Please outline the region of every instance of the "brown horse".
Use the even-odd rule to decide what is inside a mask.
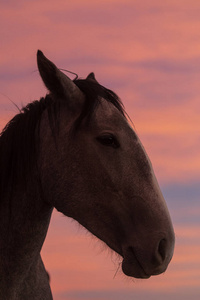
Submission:
[[[44,56],[42,52],[38,51],[38,68],[43,81],[50,92],[47,96],[26,106],[7,125],[1,133],[0,144],[0,299],[11,300],[52,299],[48,276],[41,259],[40,253],[48,228],[53,208],[74,219],[123,257],[122,268],[124,273],[128,276],[139,278],[148,278],[153,275],[157,275],[165,271],[173,255],[174,243],[174,233],[169,213],[153,172],[151,164],[138,137],[129,124],[122,104],[116,94],[99,84],[92,73],[84,80],[79,79],[71,80]]]

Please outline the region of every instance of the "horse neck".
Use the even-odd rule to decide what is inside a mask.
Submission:
[[[13,187],[12,197],[6,196],[0,201],[0,218],[1,222],[0,229],[0,276],[3,280],[0,281],[0,299],[2,292],[5,300],[6,289],[8,291],[8,295],[7,299],[16,299],[10,295],[15,292],[25,279],[34,277],[33,273],[42,268],[41,264],[40,253],[48,228],[52,211],[52,208],[46,204],[42,200],[40,189],[37,183],[37,180],[32,180],[25,189],[17,187]],[[47,300],[51,298],[43,298]]]

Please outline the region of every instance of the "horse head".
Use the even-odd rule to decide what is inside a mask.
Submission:
[[[61,71],[38,50],[38,68],[43,81],[49,91],[54,103],[54,110],[44,112],[40,125],[40,147],[38,160],[44,199],[62,213],[76,220],[93,234],[103,241],[112,249],[123,257],[122,268],[126,275],[138,278],[147,278],[165,271],[172,257],[174,248],[174,231],[168,210],[154,174],[151,163],[135,131],[128,122],[122,105],[115,94],[98,83],[92,73],[84,80],[77,79],[73,81]],[[52,113],[55,109],[56,113]]]

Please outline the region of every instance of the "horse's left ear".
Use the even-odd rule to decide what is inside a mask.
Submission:
[[[56,65],[46,58],[43,53],[39,50],[38,49],[37,56],[37,61],[39,72],[44,83],[48,90],[53,94],[57,96],[63,97],[67,97],[68,101],[72,100],[71,106],[78,105],[77,100],[81,100],[81,102],[83,101],[84,97],[84,96],[81,90],[75,85],[73,81],[57,68]],[[76,99],[76,101],[72,101],[75,99]]]

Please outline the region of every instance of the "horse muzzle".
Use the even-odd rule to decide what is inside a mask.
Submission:
[[[122,269],[125,275],[130,276],[136,278],[141,278],[146,279],[154,275],[158,275],[166,271],[168,265],[172,258],[174,249],[174,234],[172,234],[171,239],[162,238],[157,242],[149,241],[149,246],[147,243],[145,248],[140,247],[136,246],[132,247],[133,246],[127,246],[123,248],[123,256]]]

